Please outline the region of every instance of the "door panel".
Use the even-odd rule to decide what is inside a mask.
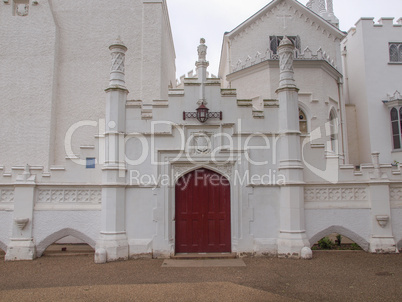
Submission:
[[[230,185],[228,180],[219,174],[207,169],[200,169],[189,173],[184,176],[177,182],[175,190],[176,194],[175,218],[176,234],[176,253],[196,253],[231,252],[230,205]]]

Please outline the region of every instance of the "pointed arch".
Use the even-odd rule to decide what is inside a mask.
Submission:
[[[193,171],[201,169],[205,169],[210,170],[219,174],[225,177],[230,182],[231,177],[230,176],[230,172],[228,171],[223,171],[217,167],[216,167],[212,165],[204,164],[200,164],[202,165],[189,165],[187,169],[183,169],[177,173],[176,172],[175,181],[176,184],[179,180],[181,178],[189,173],[193,172]],[[223,166],[231,165],[228,163]]]
[[[327,228],[319,232],[311,237],[309,241],[310,242],[310,246],[313,246],[316,242],[322,238],[327,236],[333,233],[337,233],[346,237],[347,237],[352,240],[362,248],[363,250],[368,251],[369,247],[369,242],[362,237],[350,230],[344,227],[336,225]]]
[[[301,102],[298,102],[299,110],[299,127],[302,134],[306,134],[310,133],[311,129],[310,120],[311,122],[311,115],[308,106]],[[300,117],[303,116],[303,119]],[[303,124],[304,122],[304,126],[303,128]]]
[[[77,238],[83,241],[94,249],[96,244],[95,240],[94,240],[88,236],[76,230],[69,228],[65,228],[53,233],[40,242],[36,247],[37,257],[41,257],[46,248],[55,242],[67,236],[72,236]]]

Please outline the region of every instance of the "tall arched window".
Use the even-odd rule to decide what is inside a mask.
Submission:
[[[301,133],[303,134],[307,134],[308,132],[308,128],[306,115],[303,110],[299,108],[299,128]]]
[[[401,147],[400,128],[402,120],[401,118],[402,114],[402,107],[399,111],[399,115],[398,113],[398,110],[396,108],[392,108],[391,113],[391,123],[392,127],[393,143],[393,148],[396,149],[400,149]]]
[[[332,152],[337,152],[337,148],[338,142],[337,143],[338,137],[337,120],[337,116],[335,111],[333,110],[331,110],[329,119],[330,133],[330,147]]]

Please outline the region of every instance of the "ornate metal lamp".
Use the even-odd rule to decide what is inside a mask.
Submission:
[[[218,112],[209,112],[209,109],[205,106],[203,102],[202,102],[200,106],[196,109],[196,112],[183,112],[183,120],[186,120],[186,118],[195,118],[202,123],[206,122],[209,118],[218,118],[222,121],[222,111]]]

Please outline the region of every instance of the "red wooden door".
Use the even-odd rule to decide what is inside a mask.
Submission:
[[[175,253],[206,253],[231,252],[230,201],[230,183],[224,176],[207,169],[200,169],[189,173],[180,178],[176,185],[175,226],[176,230],[175,245]]]

